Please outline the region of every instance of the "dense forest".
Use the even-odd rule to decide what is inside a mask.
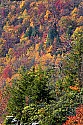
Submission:
[[[83,123],[83,63],[83,0],[0,0],[0,124],[7,125],[6,120],[6,116],[12,115],[18,119],[21,124],[32,125],[30,124],[36,121],[39,122],[39,125],[82,125]]]

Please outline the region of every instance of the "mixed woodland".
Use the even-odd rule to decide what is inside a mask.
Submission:
[[[21,124],[31,125],[32,122],[37,121],[39,122],[39,125],[83,125],[83,0],[0,0],[0,124],[7,125],[5,118],[9,115],[12,115],[18,119],[19,119]]]

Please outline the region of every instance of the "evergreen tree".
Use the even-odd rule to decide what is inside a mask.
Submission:
[[[46,76],[45,72],[41,69],[38,71],[30,70],[32,71],[26,71],[23,69],[22,71],[21,69],[20,75],[20,79],[19,79],[15,81],[13,81],[13,84],[11,88],[10,89],[10,98],[8,104],[8,111],[9,113],[14,115],[20,119],[22,114],[22,111],[25,105],[26,101],[27,100],[25,100],[27,96],[29,98],[29,102],[27,103],[37,103],[42,102],[40,103],[45,102],[49,102],[49,90],[47,84],[48,86],[48,76]]]

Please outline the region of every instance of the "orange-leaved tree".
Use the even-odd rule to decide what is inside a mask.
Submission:
[[[83,105],[80,105],[76,110],[76,115],[74,116],[69,116],[67,121],[65,121],[67,122],[62,125],[83,125]]]

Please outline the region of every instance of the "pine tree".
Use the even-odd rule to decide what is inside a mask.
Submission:
[[[48,81],[48,76],[46,76],[47,74],[41,69],[40,69],[37,71],[34,70],[28,71],[24,69],[22,71],[21,69],[20,75],[20,79],[18,79],[14,81],[13,80],[13,84],[11,88],[10,89],[10,98],[8,104],[8,110],[9,114],[13,114],[15,116],[20,119],[21,117],[23,108],[26,106],[26,98],[27,96],[29,100],[28,103],[28,104],[32,103],[36,103],[49,102],[49,96]]]

